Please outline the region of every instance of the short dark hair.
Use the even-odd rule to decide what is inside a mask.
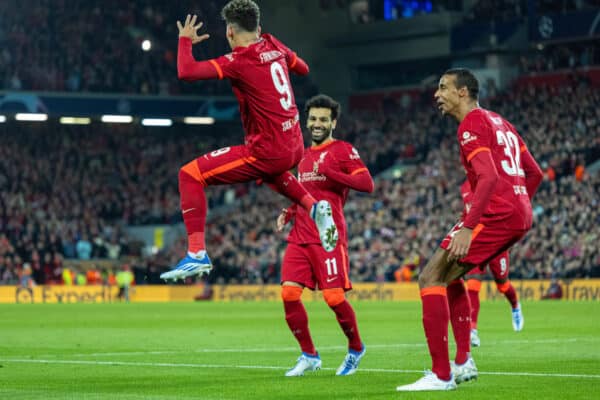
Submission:
[[[445,72],[444,75],[452,75],[456,77],[456,81],[455,85],[457,89],[461,89],[462,87],[466,87],[468,91],[470,98],[474,100],[478,100],[479,88],[479,83],[477,79],[473,73],[469,70],[465,68],[453,68],[455,69],[450,69]]]
[[[336,120],[341,113],[341,108],[340,104],[330,97],[324,94],[320,94],[311,98],[306,102],[305,107],[305,112],[307,116],[311,108],[326,108],[331,110],[331,119]]]
[[[260,10],[257,4],[251,0],[231,0],[222,8],[221,15],[226,24],[234,24],[243,30],[249,32],[253,32],[257,30],[260,22]]]

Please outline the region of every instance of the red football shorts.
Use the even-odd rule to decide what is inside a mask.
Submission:
[[[321,244],[313,244],[301,245],[289,243],[284,255],[282,265],[281,282],[289,281],[298,283],[312,290],[316,288],[321,289],[343,288],[345,290],[351,290],[352,286],[348,274],[348,254],[346,246],[340,244],[331,252],[326,252],[323,248]]]
[[[509,274],[509,255],[508,251],[505,251],[500,254],[491,260],[488,265],[493,277],[495,281],[503,281],[507,279]],[[485,272],[485,264],[474,268],[466,274],[467,278],[470,275],[480,275]]]
[[[269,178],[277,176],[291,169],[297,165],[301,159],[304,151],[301,146],[295,151],[286,155],[283,153],[281,158],[269,159],[259,159],[251,155],[248,147],[244,145],[238,145],[239,146],[226,147],[207,153],[192,161],[189,165],[195,163],[196,165],[191,168],[185,168],[189,171],[193,171],[193,177],[205,184],[205,186],[247,182],[259,179],[269,182]]]
[[[516,230],[504,228],[505,223],[498,223],[494,224],[493,220],[482,219],[483,220],[473,231],[473,235],[470,247],[466,257],[460,260],[460,262],[479,266],[484,266],[503,252],[509,249],[513,244],[517,242],[526,234],[528,230]],[[463,227],[462,221],[455,225],[443,240],[440,245],[442,249],[447,250],[452,237]]]

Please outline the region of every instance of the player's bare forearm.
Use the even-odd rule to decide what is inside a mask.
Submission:
[[[209,61],[196,61],[193,56],[192,51],[192,39],[185,37],[179,37],[177,60],[178,78],[182,80],[191,81],[213,79],[219,78],[218,72],[213,64]]]
[[[354,174],[347,174],[333,170],[324,172],[328,178],[337,183],[345,185],[349,188],[357,191],[371,193],[374,189],[374,182],[368,170],[365,167],[365,169]]]
[[[477,176],[477,185],[472,197],[471,207],[464,222],[464,226],[472,229],[478,224],[481,217],[486,209],[494,190],[499,176],[492,158],[489,152],[482,152],[474,156],[471,162]]]

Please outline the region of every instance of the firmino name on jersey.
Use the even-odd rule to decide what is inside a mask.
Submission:
[[[299,120],[299,114],[297,114],[292,118],[283,122],[282,125],[282,129],[284,132],[288,130],[293,128],[293,127]]]
[[[299,178],[297,179],[301,182],[320,181],[326,181],[326,177],[323,175],[318,175],[320,174],[313,172],[315,171],[311,171],[309,172],[303,172],[299,174]]]
[[[263,52],[259,54],[262,63],[264,63],[269,62],[282,56],[281,52],[276,50],[272,50],[274,51]]]

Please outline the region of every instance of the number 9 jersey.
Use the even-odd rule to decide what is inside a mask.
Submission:
[[[467,114],[459,126],[457,132],[457,137],[460,147],[461,161],[466,171],[467,178],[474,193],[476,190],[478,178],[471,161],[478,153],[489,152],[498,175],[498,179],[487,206],[483,211],[482,218],[500,224],[506,229],[521,230],[530,228],[532,223],[532,211],[530,199],[533,193],[528,194],[526,176],[527,171],[539,170],[537,164],[529,152],[525,144],[513,126],[498,114],[481,108],[476,108]]]
[[[308,68],[305,63],[299,60],[296,54],[271,35],[263,33],[258,41],[247,47],[237,47],[230,53],[209,61],[217,71],[219,79],[226,78],[230,80],[233,91],[239,102],[239,109],[245,134],[245,142],[253,156],[262,159],[277,159],[303,146],[302,132],[299,123],[299,115],[289,77],[290,70],[302,75],[308,74]]]

